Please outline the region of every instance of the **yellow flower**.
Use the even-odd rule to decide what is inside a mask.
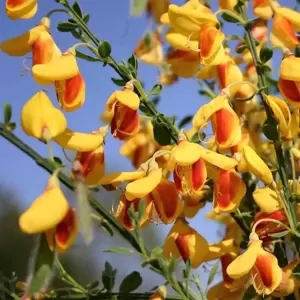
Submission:
[[[8,17],[14,20],[17,19],[29,19],[33,17],[36,14],[38,6],[37,4],[37,0],[6,0],[6,13]]]
[[[21,124],[23,129],[26,134],[34,137],[38,139],[47,140],[57,137],[65,131],[67,126],[67,122],[62,112],[53,106],[52,103],[45,92],[41,91],[33,96],[24,106],[21,113]]]
[[[166,239],[164,246],[164,253],[167,258],[174,256],[177,258],[181,257],[186,262],[189,258],[191,261],[192,268],[197,268],[204,260],[209,250],[208,242],[198,233],[192,228],[188,224],[185,220],[178,219],[174,224]]]

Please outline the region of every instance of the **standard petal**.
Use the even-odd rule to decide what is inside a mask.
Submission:
[[[29,19],[33,17],[36,14],[37,10],[37,0],[6,0],[6,13],[8,17],[14,20],[17,19]]]
[[[256,189],[253,193],[253,197],[256,203],[259,207],[261,212],[271,213],[281,209],[281,206],[277,195],[276,192],[268,187],[263,187],[265,188],[260,188]]]
[[[300,75],[299,71],[300,63],[300,58],[293,55],[287,55],[282,61],[280,67],[280,77],[285,80],[298,81],[300,81]]]
[[[42,91],[40,91],[33,96],[24,106],[21,113],[21,124],[23,129],[26,134],[34,137],[38,139],[42,139],[53,138],[61,134],[65,131],[67,126],[67,122],[62,112],[53,106],[52,103],[46,93]]]
[[[99,147],[103,142],[103,136],[100,134],[87,133],[75,132],[67,128],[64,132],[54,138],[54,141],[62,147],[69,150],[75,150],[73,151],[83,152],[92,151]]]

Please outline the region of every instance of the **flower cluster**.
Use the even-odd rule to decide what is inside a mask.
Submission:
[[[300,251],[298,225],[300,212],[297,200],[300,190],[296,177],[300,164],[300,113],[300,58],[295,50],[300,47],[297,33],[300,29],[300,13],[281,5],[275,0],[253,0],[252,6],[256,19],[248,20],[245,12],[246,0],[219,1],[220,10],[214,13],[209,6],[198,0],[188,0],[181,7],[163,0],[148,0],[147,14],[156,24],[155,29],[146,33],[133,52],[143,63],[160,67],[159,83],[170,86],[181,78],[195,78],[206,88],[200,92],[212,99],[193,113],[190,127],[184,130],[172,124],[152,106],[151,122],[139,110],[142,104],[147,107],[148,100],[140,91],[140,82],[133,76],[126,78],[122,88],[111,92],[100,118],[107,125],[88,133],[75,132],[68,128],[65,113],[77,110],[84,104],[86,84],[76,62],[76,48],[85,44],[77,44],[63,52],[57,46],[51,35],[49,17],[44,17],[37,26],[17,37],[0,43],[0,49],[10,56],[22,56],[32,53],[32,78],[42,87],[52,85],[56,91],[56,96],[60,109],[56,108],[46,93],[41,89],[24,106],[21,113],[21,125],[26,134],[47,143],[54,142],[63,148],[77,152],[73,163],[78,163],[80,176],[86,187],[97,185],[109,186],[122,191],[116,208],[113,212],[115,218],[128,232],[152,223],[173,224],[163,244],[163,254],[166,259],[181,259],[195,269],[205,262],[220,259],[223,281],[210,288],[207,294],[208,300],[242,299],[248,287],[252,284],[257,294],[284,297],[294,293],[300,283],[292,271],[297,264]],[[50,178],[45,190],[20,217],[19,222],[22,231],[29,234],[42,233],[46,235],[50,249],[62,252],[69,248],[75,240],[79,228],[75,209],[71,208],[58,184],[57,172]],[[108,127],[112,136],[122,142],[120,153],[131,161],[134,170],[106,173],[104,158],[104,141]],[[208,202],[212,202],[212,211],[206,216],[225,225],[225,233],[219,242],[211,244],[200,233],[203,229],[196,230],[189,223]],[[7,15],[13,19],[32,18],[37,9],[37,0],[6,0]],[[219,13],[245,28],[245,37],[225,36],[221,23],[217,17]],[[277,93],[267,86],[272,81],[270,60],[274,49],[279,49],[281,58]],[[174,130],[176,142],[162,145],[156,137],[157,121],[160,117],[167,124],[164,129]],[[292,254],[279,262],[283,252],[278,252],[277,245],[283,242]],[[212,137],[206,140],[203,134],[208,126],[212,129]],[[156,293],[150,299],[162,299],[161,293]],[[132,216],[140,212],[138,225]],[[164,41],[170,46],[165,54],[163,47]],[[78,180],[78,174],[73,171],[72,180]],[[237,39],[239,43],[232,47],[228,44]]]

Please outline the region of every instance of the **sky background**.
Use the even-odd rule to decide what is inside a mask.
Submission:
[[[89,26],[99,39],[108,40],[112,46],[112,55],[117,61],[130,57],[138,41],[148,29],[149,24],[145,16],[129,18],[129,0],[78,0],[84,13],[90,12],[90,19]],[[13,189],[20,200],[20,208],[25,209],[44,189],[49,175],[19,150],[5,140],[0,138],[0,182]],[[91,63],[78,59],[80,70],[86,81],[86,101],[83,107],[72,113],[66,113],[69,128],[77,131],[90,132],[103,124],[99,121],[99,116],[103,112],[105,103],[108,98],[118,87],[113,84],[110,77],[118,77],[110,67],[103,68],[101,64]],[[28,72],[24,74],[23,57],[10,57],[0,52],[0,62],[1,70],[0,74],[1,90],[0,104],[7,102],[13,106],[13,115],[12,120],[18,124],[14,133],[43,156],[48,156],[46,145],[23,133],[20,124],[20,113],[23,106],[42,87],[36,84]],[[170,115],[177,115],[180,119],[186,115],[195,113],[200,106],[208,101],[198,94],[199,87],[195,80],[181,78],[179,82],[170,87],[165,87],[161,94],[161,101],[158,107],[161,112]],[[53,0],[40,0],[38,13],[33,19],[12,21],[6,17],[4,9],[4,0],[2,0],[2,8],[0,12],[0,41],[17,36],[36,25],[39,21],[49,10],[61,7]],[[105,147],[105,157],[107,168],[117,171],[129,171],[133,168],[128,160],[120,156],[119,151],[120,142],[108,136]],[[63,52],[77,42],[70,33],[60,33],[55,29],[59,21],[65,21],[68,17],[62,13],[56,13],[51,18],[52,37]],[[196,229],[211,242],[215,242],[220,239],[216,233],[218,228],[213,222],[203,221],[203,215],[211,208],[207,206],[191,222],[192,226]],[[138,76],[145,84],[146,92],[155,84],[159,74],[156,68],[140,63]],[[226,25],[225,34],[240,34],[242,29],[233,24]],[[162,237],[166,235],[171,226],[159,225],[155,229]],[[48,88],[49,94],[55,105],[57,105],[53,88]],[[295,7],[295,1],[287,0],[280,3],[290,7]],[[54,155],[63,157],[61,150],[54,146]],[[211,0],[212,6],[215,12],[217,5],[217,0]],[[175,4],[184,4],[183,0],[170,1]],[[27,60],[25,65],[30,66],[32,61]],[[121,260],[114,255],[113,259],[117,262]],[[274,63],[279,64],[279,57]],[[108,241],[113,245],[114,241]]]

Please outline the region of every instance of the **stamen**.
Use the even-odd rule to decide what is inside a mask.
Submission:
[[[191,45],[190,38],[191,40],[191,36],[195,33],[191,33],[188,37],[187,41],[186,46],[189,50],[196,52],[201,53],[201,49],[197,48],[193,48]]]

